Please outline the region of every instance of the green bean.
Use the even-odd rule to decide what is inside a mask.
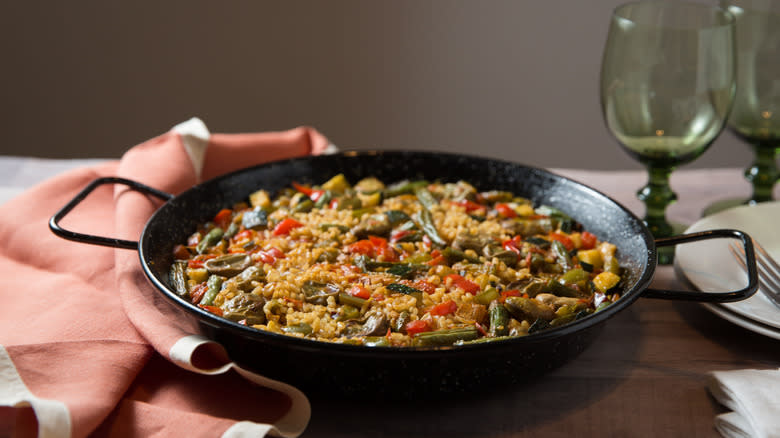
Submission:
[[[311,334],[313,330],[311,326],[308,323],[302,322],[296,325],[283,327],[282,330],[286,333],[299,333],[305,335]]]
[[[425,208],[429,210],[433,208],[438,205],[438,202],[431,192],[424,187],[419,187],[414,190],[415,195],[419,201]]]
[[[579,268],[575,268],[570,270],[563,274],[560,278],[565,284],[580,284],[580,285],[589,280],[590,276],[585,270]]]
[[[487,306],[492,302],[500,297],[500,294],[496,288],[492,287],[488,287],[483,291],[476,295],[474,299],[478,303]]]
[[[221,276],[217,275],[212,275],[208,278],[207,285],[207,290],[199,303],[201,305],[208,306],[213,305],[214,300],[220,291],[225,278]]]
[[[336,320],[339,321],[343,321],[352,319],[356,319],[360,317],[360,309],[354,306],[350,305],[342,305],[337,315]]]
[[[319,197],[314,205],[315,208],[323,208],[323,207],[328,205],[333,198],[333,197],[332,193],[328,190],[327,190]]]
[[[565,247],[561,242],[557,240],[553,240],[551,243],[553,252],[556,256],[556,260],[559,265],[563,268],[564,272],[572,269],[573,265],[571,257],[568,251]]]
[[[423,180],[415,181],[411,181],[405,180],[387,187],[383,193],[384,197],[393,197],[405,194],[409,194],[413,193],[416,188],[420,187],[424,187],[428,185],[428,181]]]
[[[217,244],[222,238],[224,234],[223,229],[219,227],[215,227],[206,234],[197,245],[196,249],[199,254],[203,253],[209,248]]]
[[[340,304],[345,305],[349,305],[359,309],[363,307],[363,306],[368,300],[350,295],[344,292],[340,292],[338,295],[338,300]]]
[[[471,256],[460,250],[452,247],[448,246],[441,251],[441,256],[442,254],[449,264],[456,263],[462,260],[465,260],[470,263],[481,263],[478,257]]]
[[[410,217],[404,212],[400,210],[390,210],[385,212],[385,214],[388,218],[391,224],[391,225],[395,226],[397,224],[411,220]]]
[[[553,279],[551,279],[543,286],[542,291],[561,297],[580,298],[585,298],[588,294],[585,292],[581,292],[573,288],[563,284]]]
[[[364,342],[363,345],[372,347],[379,346],[390,346],[391,344],[389,340],[386,336],[369,336],[364,338]]]
[[[509,331],[509,326],[510,316],[508,311],[502,304],[497,301],[493,301],[490,305],[488,313],[489,313],[489,332],[492,337],[503,336],[508,335]]]
[[[344,233],[348,232],[350,228],[344,225],[340,224],[323,223],[325,224],[319,224],[318,228],[323,231],[326,231],[332,228],[337,228],[340,232]]]
[[[540,331],[544,330],[550,327],[550,323],[547,320],[540,318],[536,320],[535,320],[533,324],[529,327],[528,334],[531,334]]]
[[[296,204],[295,206],[292,210],[292,212],[297,213],[299,212],[302,213],[310,212],[313,208],[314,206],[314,202],[309,199],[305,199]]]
[[[415,217],[415,221],[417,224],[430,239],[434,243],[442,246],[446,245],[446,241],[440,236],[433,220],[432,214],[426,209],[422,209]]]
[[[457,341],[452,345],[461,345],[476,344],[483,343],[492,342],[511,339],[516,338],[515,336],[499,336],[495,337],[482,337],[471,340]]]
[[[418,333],[420,334],[415,335],[412,341],[412,346],[446,346],[453,345],[455,342],[472,340],[479,337],[480,333],[476,327],[472,326]]]

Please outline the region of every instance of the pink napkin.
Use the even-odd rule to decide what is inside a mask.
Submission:
[[[307,398],[295,388],[243,370],[232,363],[219,345],[193,334],[192,327],[175,323],[165,309],[151,305],[155,292],[141,270],[137,251],[96,246],[63,240],[47,230],[49,218],[94,179],[103,176],[123,176],[176,195],[196,183],[233,170],[277,159],[323,153],[329,145],[325,137],[309,127],[280,132],[241,134],[210,134],[201,121],[193,119],[158,137],[130,149],[121,160],[58,175],[0,206],[0,353],[0,436],[77,437],[92,435],[128,436],[179,435],[185,429],[188,436],[299,435],[307,426],[310,411]],[[120,186],[98,188],[59,224],[68,230],[138,241],[144,224],[160,203]]]

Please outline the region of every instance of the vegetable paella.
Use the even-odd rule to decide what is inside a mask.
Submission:
[[[603,309],[621,297],[622,284],[616,246],[590,233],[566,213],[503,191],[479,191],[465,180],[452,183],[406,180],[387,184],[371,176],[352,185],[341,173],[319,185],[295,184],[273,195],[262,189],[251,194],[246,201],[223,209],[174,249],[170,278],[172,287],[183,298],[216,315],[261,330],[321,341],[373,346],[446,346],[495,341],[529,334],[568,323]]]

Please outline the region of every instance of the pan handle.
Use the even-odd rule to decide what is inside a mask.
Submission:
[[[739,301],[750,297],[758,290],[758,276],[752,239],[742,231],[730,229],[717,229],[712,230],[675,236],[667,238],[660,238],[655,240],[656,246],[668,246],[704,240],[720,238],[732,238],[741,240],[745,250],[745,255],[748,274],[748,285],[744,288],[736,291],[718,292],[676,291],[652,289],[646,289],[642,295],[643,297],[679,300],[690,300],[704,302],[719,303]]]
[[[121,184],[129,186],[132,189],[137,191],[155,196],[166,201],[172,199],[174,195],[161,191],[132,180],[118,177],[102,177],[93,181],[80,192],[69,202],[57,212],[52,217],[49,221],[49,229],[61,238],[78,242],[124,249],[138,249],[138,242],[106,237],[90,235],[67,230],[61,227],[59,223],[65,216],[99,186],[110,184]]]

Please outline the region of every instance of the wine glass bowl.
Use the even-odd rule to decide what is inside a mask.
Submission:
[[[669,176],[676,167],[691,162],[704,153],[723,130],[733,101],[735,90],[734,17],[719,7],[675,1],[641,1],[618,6],[613,12],[602,61],[601,78],[601,107],[606,126],[625,151],[648,169],[649,181],[637,194],[646,206],[644,221],[655,237],[668,237],[681,231],[666,220],[666,207],[677,199],[669,184]],[[659,252],[659,263],[671,263],[673,252]]]
[[[723,0],[720,4],[734,16],[736,21],[737,88],[733,107],[728,122],[728,129],[752,148],[754,159],[752,163],[745,171],[745,176],[752,186],[752,195],[747,199],[724,200],[707,208],[705,215],[728,207],[743,204],[751,204],[773,200],[772,192],[780,174],[776,161],[777,154],[780,149],[780,0]]]

